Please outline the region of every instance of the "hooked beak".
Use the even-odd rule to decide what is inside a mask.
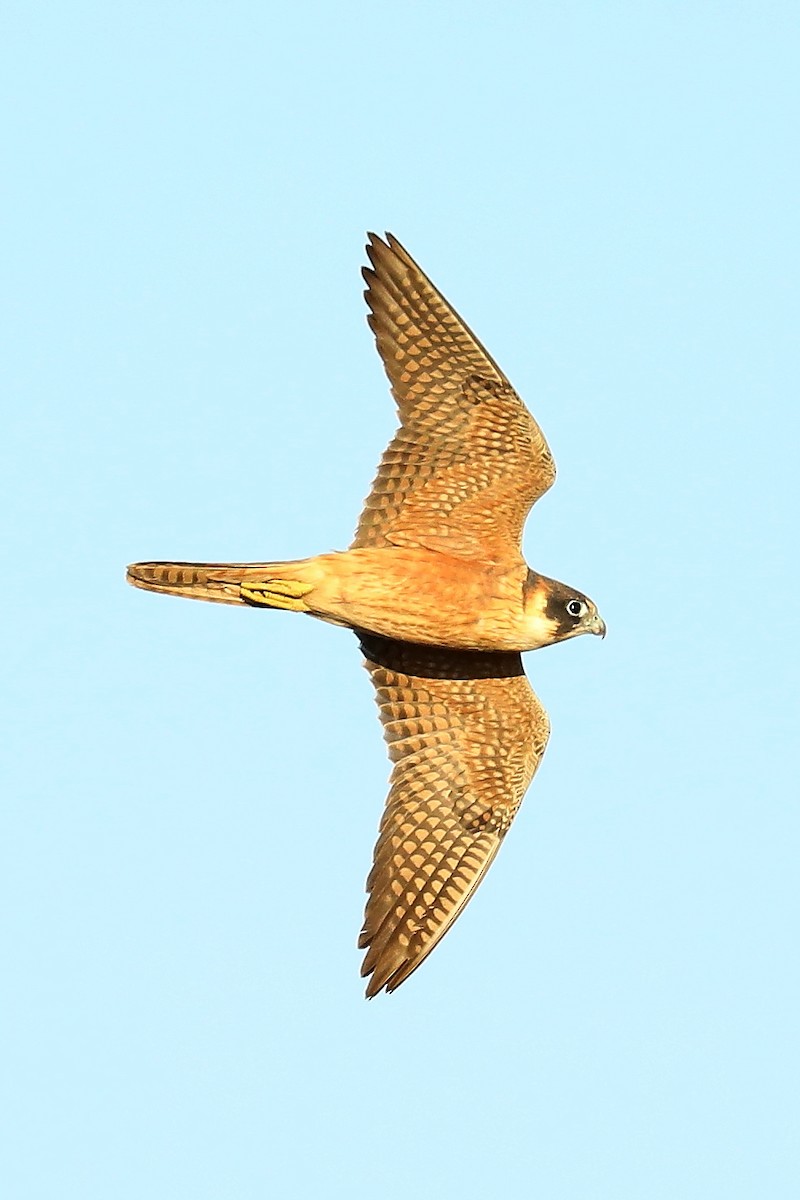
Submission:
[[[604,638],[606,634],[606,625],[604,621],[598,613],[594,613],[586,623],[586,631]]]

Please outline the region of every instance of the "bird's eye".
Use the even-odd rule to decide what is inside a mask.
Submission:
[[[566,609],[569,615],[576,618],[581,617],[587,610],[585,603],[583,601],[576,599],[570,599],[566,604]]]

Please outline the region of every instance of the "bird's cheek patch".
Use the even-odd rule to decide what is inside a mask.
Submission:
[[[533,648],[550,644],[559,639],[559,631],[558,622],[547,614],[548,597],[544,589],[538,588],[529,593],[526,599],[525,610],[525,619],[526,629],[535,645],[530,648]]]

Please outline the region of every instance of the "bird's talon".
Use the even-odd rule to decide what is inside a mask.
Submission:
[[[313,585],[303,584],[298,581],[274,579],[267,581],[240,585],[240,598],[249,604],[300,612],[307,612],[307,607],[303,601],[303,597],[313,590]]]

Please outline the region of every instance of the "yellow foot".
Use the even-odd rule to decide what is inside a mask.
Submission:
[[[241,599],[250,604],[299,612],[309,611],[302,598],[313,590],[313,585],[285,579],[272,579],[246,584],[241,584],[239,590]]]

